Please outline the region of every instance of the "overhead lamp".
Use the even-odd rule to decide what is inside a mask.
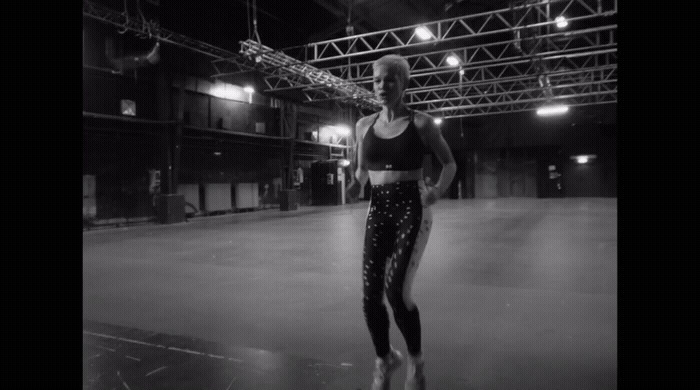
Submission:
[[[463,76],[465,73],[464,69],[460,68],[459,72],[460,76]]]
[[[249,93],[254,93],[255,91],[253,87],[251,86],[246,86],[242,89],[246,92]]]
[[[440,125],[443,121],[443,119],[441,118],[436,118],[435,117],[434,122],[436,125]]]
[[[452,54],[453,55],[448,56],[446,60],[447,64],[451,66],[455,66],[459,65],[460,62],[458,57],[456,55]]]
[[[432,39],[433,35],[429,29],[427,27],[423,26],[418,26],[420,27],[416,27],[415,32],[421,40],[427,40]]]
[[[349,126],[340,124],[342,125],[320,125],[319,130],[318,141],[323,142],[331,143],[333,144],[340,143],[343,139],[351,134],[351,130]]]
[[[342,167],[346,167],[350,165],[350,161],[346,159],[343,159],[339,160],[339,165]]]
[[[351,131],[349,127],[345,125],[337,125],[339,126],[335,126],[335,130],[336,134],[342,137],[344,137],[350,135]]]
[[[559,16],[555,18],[556,26],[559,28],[563,28],[567,26],[568,24],[568,22],[564,16]]]
[[[569,156],[574,160],[579,164],[585,164],[589,162],[591,160],[597,157],[596,155],[573,155],[575,156]]]
[[[560,115],[568,112],[569,107],[566,105],[560,104],[558,105],[546,105],[541,107],[537,109],[537,115],[542,116],[547,116]]]

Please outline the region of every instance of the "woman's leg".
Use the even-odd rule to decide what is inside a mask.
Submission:
[[[387,258],[390,254],[391,248],[388,244],[392,243],[386,232],[387,222],[385,216],[383,204],[377,205],[376,197],[374,193],[367,218],[364,242],[363,259],[363,309],[367,325],[378,357],[386,357],[390,350],[389,335],[389,319],[387,309],[383,301],[383,295],[384,277]]]
[[[393,250],[390,264],[386,274],[385,285],[388,300],[392,308],[396,324],[404,336],[409,354],[413,356],[419,356],[421,352],[421,328],[418,308],[411,298],[411,290],[418,266],[428,240],[432,224],[432,214],[430,208],[423,208],[419,203],[414,206],[412,201],[410,206],[406,206],[397,211],[401,218],[397,221],[399,229],[394,240]]]

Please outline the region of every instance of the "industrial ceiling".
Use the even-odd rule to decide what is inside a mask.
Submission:
[[[617,0],[529,0],[511,1],[345,0],[296,2],[309,4],[309,13],[319,15],[319,25],[309,26],[305,20],[298,20],[309,34],[296,34],[298,39],[265,40],[273,33],[257,29],[257,19],[270,16],[282,20],[286,11],[281,9],[274,15],[276,7],[252,0],[229,1],[230,6],[245,7],[245,14],[239,13],[237,24],[247,27],[248,33],[239,40],[237,49],[220,47],[191,37],[184,32],[164,28],[143,18],[130,18],[124,13],[104,5],[83,0],[83,15],[141,34],[147,33],[160,41],[180,46],[210,56],[213,65],[212,78],[224,79],[248,72],[255,72],[263,76],[266,92],[273,94],[292,92],[309,104],[333,102],[341,106],[356,105],[364,110],[379,107],[371,92],[372,61],[384,54],[395,53],[407,57],[413,73],[406,94],[406,102],[412,108],[445,118],[455,118],[534,110],[544,104],[562,103],[573,107],[617,103]],[[427,40],[421,39],[415,31],[421,25],[431,34]],[[558,16],[564,16],[569,24],[565,28],[557,27]],[[453,55],[458,61],[452,64],[447,61]],[[204,0],[211,7],[216,0]],[[160,0],[160,7],[172,6]]]

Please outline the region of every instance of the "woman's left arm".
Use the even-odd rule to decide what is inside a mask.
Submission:
[[[448,145],[437,126],[430,117],[426,115],[426,120],[420,121],[423,126],[417,126],[426,144],[435,154],[442,165],[442,169],[438,181],[432,185],[436,188],[438,198],[447,191],[451,184],[456,172],[456,164],[454,158]]]

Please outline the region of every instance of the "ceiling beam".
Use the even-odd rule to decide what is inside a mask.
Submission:
[[[339,6],[335,6],[338,2],[323,0],[311,0],[316,4],[322,7],[335,16],[347,23],[348,11]],[[376,30],[372,24],[372,23],[362,16],[354,12],[351,16],[351,23],[355,29],[355,33],[368,33],[373,30]],[[358,22],[362,22],[364,24],[356,23]]]

